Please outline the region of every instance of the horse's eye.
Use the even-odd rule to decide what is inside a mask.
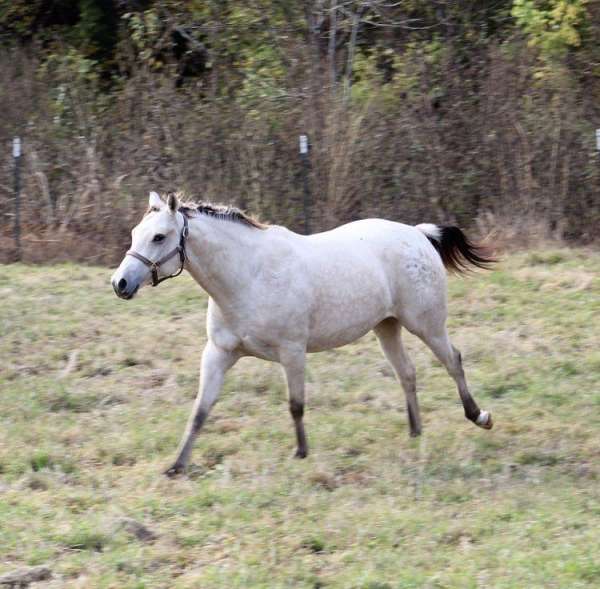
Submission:
[[[153,239],[153,242],[160,242],[164,240],[165,239],[165,235],[161,234],[156,234]]]

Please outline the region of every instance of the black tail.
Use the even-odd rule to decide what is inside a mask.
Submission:
[[[464,273],[469,271],[469,265],[484,269],[490,269],[492,265],[498,261],[484,245],[474,243],[470,241],[460,228],[453,226],[438,226],[432,231],[429,225],[417,226],[427,237],[439,254],[445,267],[451,272]]]

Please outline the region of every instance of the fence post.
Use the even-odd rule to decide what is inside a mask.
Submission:
[[[597,154],[600,161],[600,128],[596,128],[595,132],[596,144]]]
[[[302,164],[303,176],[304,200],[303,204],[304,212],[304,224],[305,234],[310,234],[310,211],[311,197],[309,181],[310,170],[309,145],[308,136],[302,133],[299,137],[299,151]]]
[[[22,257],[21,248],[21,238],[20,215],[20,171],[21,149],[21,141],[20,137],[13,137],[13,148],[12,153],[14,161],[14,235],[16,254],[16,260],[20,262]]]

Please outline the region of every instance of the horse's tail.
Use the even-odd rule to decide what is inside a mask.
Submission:
[[[440,226],[427,223],[415,225],[428,239],[437,251],[440,256],[445,267],[450,271],[464,273],[468,271],[469,265],[488,270],[497,260],[484,245],[471,242],[459,227],[453,226]]]

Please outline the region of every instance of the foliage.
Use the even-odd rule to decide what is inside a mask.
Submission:
[[[137,56],[141,63],[148,65],[151,69],[160,69],[163,65],[162,61],[158,60],[155,55],[155,46],[159,41],[162,31],[162,27],[159,16],[155,10],[150,9],[142,12],[136,12],[126,13],[121,17],[127,24],[129,34],[131,42],[137,53]]]
[[[571,48],[581,47],[581,28],[587,24],[588,15],[586,9],[588,0],[515,0],[512,13],[517,23],[529,37],[531,45],[539,47],[543,54],[550,56],[563,56]]]
[[[0,104],[0,141],[4,146],[15,133],[24,134],[23,219],[30,237],[24,240],[30,259],[63,257],[51,244],[57,226],[75,241],[94,240],[98,248],[69,248],[70,256],[82,251],[108,261],[124,244],[148,189],[187,189],[194,197],[233,202],[273,221],[304,230],[304,168],[297,154],[297,134],[308,133],[312,147],[308,182],[313,231],[371,214],[415,222],[423,220],[458,223],[485,231],[509,224],[518,235],[528,235],[522,226],[536,225],[540,235],[584,241],[596,240],[600,211],[600,170],[592,152],[594,122],[600,115],[600,80],[596,39],[600,28],[600,9],[584,0],[482,0],[386,2],[382,0],[339,2],[276,0],[177,0],[118,3],[107,0],[18,0],[0,5]],[[12,211],[10,161],[0,160],[0,206]],[[0,241],[8,244],[12,216],[3,214]],[[118,221],[111,221],[102,200],[121,211]],[[11,246],[1,248],[3,259],[12,259]]]

